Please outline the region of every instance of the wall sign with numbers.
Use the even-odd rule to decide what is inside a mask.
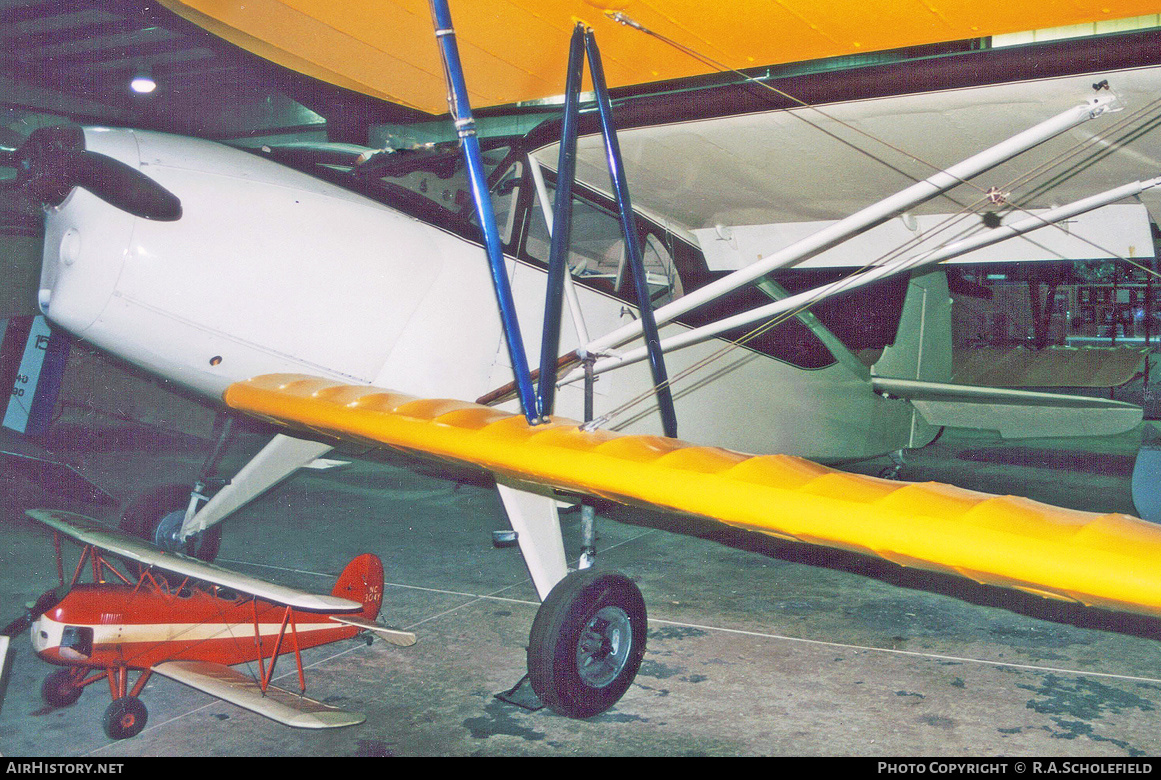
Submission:
[[[0,392],[7,391],[0,399],[1,424],[6,428],[29,435],[42,435],[47,432],[67,361],[69,346],[68,336],[53,331],[43,316],[15,317],[0,321]]]

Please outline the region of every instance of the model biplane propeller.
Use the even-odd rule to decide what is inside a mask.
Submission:
[[[34,652],[43,660],[60,668],[46,677],[41,690],[45,702],[58,708],[74,703],[88,685],[106,680],[113,699],[103,717],[104,732],[112,739],[132,738],[146,726],[147,710],[139,697],[152,674],[159,674],[279,722],[300,728],[329,728],[357,724],[365,719],[362,714],[343,711],[303,696],[306,686],[301,651],[371,632],[399,646],[415,643],[415,635],[376,624],[383,593],[383,569],[378,557],[366,553],[354,559],[340,575],[331,595],[314,594],[280,586],[174,553],[165,552],[137,538],[77,514],[50,510],[29,510],[29,516],[54,530],[60,584],[42,595],[2,632],[0,669],[11,663],[10,638],[29,629]],[[271,685],[278,656],[294,653],[300,689],[296,694]],[[71,580],[67,580],[60,542],[63,535],[83,546]],[[252,678],[230,667],[257,662],[258,672]],[[131,562],[138,574],[123,573],[117,561]],[[79,582],[87,568],[91,571],[92,583]],[[140,671],[130,688],[129,674]]]
[[[936,21],[894,2],[825,2],[799,19],[777,4],[744,5],[759,18],[732,18],[739,4],[580,1],[468,3],[463,47],[443,0],[432,0],[435,37],[419,0],[344,3],[262,1],[239,8],[213,0],[163,0],[164,5],[240,46],[315,78],[430,111],[450,105],[461,149],[266,144],[248,149],[130,129],[41,130],[18,159],[53,167],[53,154],[115,161],[154,183],[141,189],[127,175],[103,190],[89,180],[21,171],[22,180],[62,182],[42,198],[47,215],[39,307],[59,327],[180,386],[285,428],[233,478],[149,494],[120,525],[165,547],[212,557],[223,518],[342,441],[371,443],[493,474],[542,604],[532,628],[527,661],[534,691],[557,712],[585,718],[611,707],[632,683],[645,649],[645,601],[630,579],[593,568],[592,502],[585,504],[584,557],[570,572],[556,514],[558,500],[606,499],[703,517],[795,541],[833,547],[1050,597],[1152,614],[1161,613],[1161,529],[1137,518],[1076,512],[1017,499],[845,474],[815,463],[867,458],[926,445],[945,424],[998,430],[1007,436],[1096,435],[1127,431],[1141,422],[1141,407],[1104,399],[951,383],[951,264],[1095,258],[1132,263],[1153,255],[1149,210],[1158,206],[1160,37],[1154,30],[1112,47],[1068,42],[1032,52],[970,51],[954,62],[885,63],[777,78],[752,67],[1144,13],[1143,4],[1125,0],[1091,12],[1069,5],[955,1]],[[479,139],[470,106],[546,98],[564,88],[563,118],[521,139]],[[862,147],[924,147],[902,167]],[[586,61],[597,110],[579,110]],[[479,75],[469,92],[462,70]]]

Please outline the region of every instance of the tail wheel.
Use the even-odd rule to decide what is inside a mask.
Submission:
[[[112,739],[125,739],[135,736],[145,727],[147,720],[147,710],[144,704],[134,696],[127,696],[111,702],[104,715],[102,725],[107,736]]]
[[[221,537],[221,525],[216,525],[182,542],[177,539],[191,495],[191,485],[183,483],[173,483],[159,486],[138,495],[125,504],[120,511],[118,523],[120,529],[146,540],[168,551],[178,552],[209,562],[215,559],[220,547]]]
[[[47,676],[42,683],[41,690],[43,700],[50,705],[57,708],[69,706],[76,702],[83,691],[82,687],[78,685],[71,669],[63,668],[54,671]]]
[[[645,602],[637,586],[623,574],[587,570],[571,573],[553,589],[540,607],[533,624],[528,651],[529,678],[537,697],[557,713],[576,718],[592,717],[612,707],[629,688],[638,671],[645,651],[647,627]]]

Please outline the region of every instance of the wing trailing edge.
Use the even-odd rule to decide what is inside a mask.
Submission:
[[[268,375],[232,385],[223,396],[230,407],[282,424],[483,469],[502,476],[559,490],[706,518],[775,537],[875,556],[901,565],[961,576],[983,583],[1077,603],[1161,616],[1161,528],[1125,514],[1099,514],[1055,507],[1020,497],[991,495],[936,483],[907,483],[840,472],[787,454],[756,456],[664,438],[582,430],[577,422],[558,418],[532,428],[521,416],[467,402],[416,398],[368,386],[355,386],[303,375]]]

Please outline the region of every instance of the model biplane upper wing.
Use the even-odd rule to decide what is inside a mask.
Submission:
[[[364,606],[357,602],[328,595],[309,593],[244,575],[216,565],[175,553],[163,551],[137,537],[103,524],[84,516],[59,510],[35,509],[26,512],[29,516],[84,545],[91,545],[142,564],[214,584],[298,609],[320,611],[359,612]]]
[[[782,455],[756,456],[664,438],[585,430],[576,422],[560,419],[531,428],[522,416],[467,402],[421,399],[366,386],[346,385],[302,375],[268,375],[229,387],[224,400],[232,407],[284,425],[486,469],[506,481],[693,515],[788,540],[837,548],[1052,598],[1161,616],[1161,529],[1131,516],[1066,510],[1018,497],[989,495],[934,483],[903,483],[836,471],[800,458]]]
[[[694,0],[475,0],[456,4],[457,32],[473,104],[480,107],[541,99],[561,94],[566,68],[562,48],[576,20],[591,26],[602,43],[608,83],[611,88],[699,76],[725,69],[741,69],[1076,24],[1108,22],[1158,11],[1150,0],[1107,0],[1101,3],[1013,3],[1002,0],[940,0],[934,3],[892,0],[827,0],[809,3],[705,3]],[[252,0],[243,4],[221,0],[162,0],[162,5],[236,45],[299,72],[353,90],[434,114],[447,109],[445,83],[427,0]],[[656,35],[627,31],[622,23],[651,31]],[[689,49],[710,61],[690,56]]]

